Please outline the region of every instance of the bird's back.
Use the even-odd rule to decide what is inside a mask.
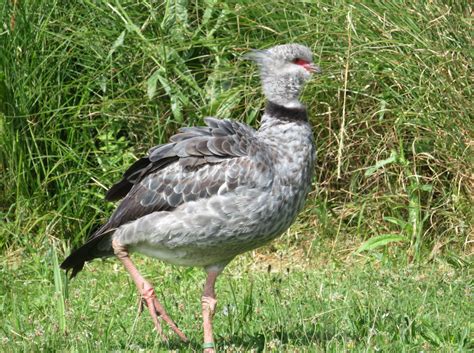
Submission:
[[[251,158],[247,156],[231,159],[217,165],[206,166],[200,179],[205,180],[205,175],[226,174],[241,175],[234,189],[184,203],[173,210],[149,214],[136,221],[124,225],[117,231],[115,236],[121,243],[130,245],[131,249],[179,265],[204,266],[219,262],[226,262],[238,254],[263,245],[278,236],[289,227],[302,207],[310,189],[314,158],[314,148],[310,126],[306,121],[287,121],[267,115],[263,119],[261,128],[255,135],[254,143],[259,146],[258,151]]]

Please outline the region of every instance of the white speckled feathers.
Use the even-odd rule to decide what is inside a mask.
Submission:
[[[196,189],[206,190],[206,195],[183,202],[171,211],[162,211],[149,214],[120,227],[114,235],[121,243],[128,245],[134,250],[180,265],[205,266],[225,264],[238,254],[260,246],[281,234],[291,224],[304,203],[305,198],[310,189],[314,157],[311,129],[306,122],[284,122],[265,115],[261,129],[257,133],[252,135],[259,152],[251,156],[232,157],[219,164],[205,166],[186,173],[178,162],[162,170],[169,179],[188,178],[192,179]],[[203,186],[195,186],[205,183],[209,183],[209,178],[217,183],[211,194]],[[190,194],[182,194],[185,199]],[[145,184],[150,183],[144,178]]]

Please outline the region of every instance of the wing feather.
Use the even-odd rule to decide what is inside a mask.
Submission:
[[[118,227],[153,212],[171,210],[186,202],[209,197],[218,193],[231,191],[242,185],[254,185],[260,181],[254,172],[257,166],[266,165],[266,172],[271,173],[271,167],[266,158],[264,146],[260,146],[254,129],[242,123],[229,120],[222,120],[209,117],[205,119],[206,126],[181,128],[178,133],[170,138],[170,142],[150,149],[148,156],[140,159],[131,166],[125,173],[122,180],[113,186],[106,195],[107,200],[124,199],[110,218],[105,230]]]

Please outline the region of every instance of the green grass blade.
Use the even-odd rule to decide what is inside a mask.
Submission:
[[[60,331],[64,333],[66,332],[66,323],[65,300],[65,290],[63,281],[65,276],[63,271],[59,268],[58,256],[57,255],[56,247],[53,245],[51,249],[52,251],[52,257],[54,280],[55,289],[54,296],[54,300],[56,304],[57,315],[57,319]]]
[[[409,240],[404,236],[403,236],[396,234],[385,234],[371,238],[365,242],[357,249],[356,253],[360,253],[364,251],[367,251],[376,249],[394,242],[405,242]]]

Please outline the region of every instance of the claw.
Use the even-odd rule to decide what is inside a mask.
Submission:
[[[137,288],[139,291],[141,296],[139,306],[140,314],[143,309],[143,301],[147,306],[156,329],[164,341],[167,341],[167,337],[164,334],[159,321],[157,317],[161,317],[170,327],[185,343],[189,340],[180,329],[176,325],[167,314],[165,310],[157,299],[153,288],[150,283],[143,278],[129,257],[128,254],[127,248],[114,239],[112,242],[112,246],[117,257],[122,263],[131,276],[135,283]]]
[[[185,343],[189,340],[184,334],[167,314],[164,308],[157,299],[153,288],[148,282],[144,281],[143,284],[143,288],[141,293],[142,297],[146,304],[152,317],[154,323],[157,330],[163,339],[163,340],[167,341],[167,339],[163,332],[160,324],[158,318],[159,317],[166,322],[169,326]]]
[[[153,321],[156,329],[159,334],[164,342],[168,342],[168,339],[164,333],[158,319],[159,313],[155,307],[153,297],[150,296],[146,297],[143,294],[142,298],[145,302],[148,308]]]
[[[183,342],[187,342],[189,341],[186,335],[182,332],[168,315],[161,304],[160,304],[155,296],[153,299],[153,301],[156,313],[160,316],[180,338]]]

